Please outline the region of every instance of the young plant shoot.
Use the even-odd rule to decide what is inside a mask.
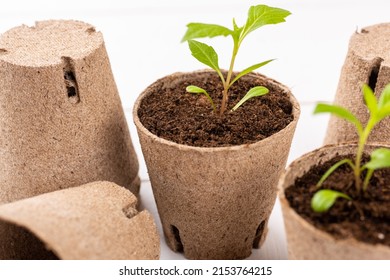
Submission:
[[[373,92],[369,86],[365,85],[362,88],[364,99],[370,115],[369,119],[365,127],[362,124],[350,111],[340,106],[324,104],[318,104],[315,109],[314,113],[331,113],[349,122],[355,126],[359,139],[355,160],[344,159],[334,164],[321,178],[317,184],[317,187],[320,188],[322,184],[336,169],[342,165],[347,164],[352,168],[354,175],[354,182],[358,193],[365,192],[367,188],[374,171],[378,169],[390,167],[390,150],[385,148],[379,148],[373,151],[370,156],[370,160],[366,164],[362,165],[362,159],[365,145],[370,134],[374,127],[382,120],[390,115],[390,83],[384,89],[378,101]],[[342,198],[350,200],[353,198],[343,193],[327,189],[322,189],[315,193],[311,201],[312,209],[317,212],[326,212],[332,207],[338,198]],[[363,171],[366,171],[363,181],[361,176]]]
[[[220,25],[200,23],[188,23],[187,30],[181,42],[187,41],[192,54],[198,61],[215,70],[220,78],[223,85],[222,100],[219,112],[221,116],[226,110],[228,99],[228,90],[233,84],[243,76],[267,64],[273,60],[269,60],[255,64],[243,70],[233,78],[233,70],[237,54],[242,43],[248,34],[265,25],[285,22],[285,18],[290,15],[289,11],[264,5],[259,5],[250,7],[247,20],[243,26],[239,27],[233,18],[233,30]],[[225,78],[219,66],[218,56],[213,47],[193,39],[203,38],[207,37],[212,38],[218,36],[230,36],[233,40],[233,49],[229,69]],[[248,92],[232,109],[233,112],[246,101],[253,97],[264,95],[268,93],[268,89],[262,86],[256,86],[248,91]],[[206,95],[212,105],[214,111],[217,109],[206,90],[194,86],[190,86],[185,89],[192,93],[202,93]]]

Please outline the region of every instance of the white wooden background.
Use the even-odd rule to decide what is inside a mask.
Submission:
[[[171,252],[167,247],[163,237],[146,170],[132,118],[132,107],[136,98],[143,89],[160,77],[179,71],[190,71],[205,68],[190,55],[187,45],[179,43],[186,29],[185,25],[190,22],[201,22],[231,25],[231,19],[235,17],[239,25],[244,23],[247,11],[250,5],[266,4],[290,10],[292,14],[285,23],[274,26],[267,26],[251,34],[244,43],[237,59],[236,69],[240,70],[254,63],[272,58],[278,59],[261,69],[261,72],[289,86],[301,105],[301,115],[290,153],[289,162],[321,145],[325,132],[328,116],[312,117],[313,105],[319,101],[332,101],[336,90],[341,67],[344,61],[350,36],[358,29],[370,25],[390,21],[390,2],[386,0],[266,0],[259,1],[247,0],[147,0],[132,1],[106,0],[84,1],[77,0],[55,1],[26,1],[14,0],[1,3],[0,12],[0,34],[20,24],[32,25],[36,20],[57,19],[78,19],[92,24],[103,33],[112,68],[120,94],[135,148],[140,160],[140,175],[142,179],[141,196],[143,206],[153,213],[160,228],[162,250],[160,259],[183,259],[182,255]],[[253,251],[249,259],[287,259],[287,253],[284,228],[278,201],[271,217],[269,232],[266,242],[261,249]],[[213,45],[220,54],[220,66],[227,68],[231,45],[229,39],[218,38],[206,41]]]

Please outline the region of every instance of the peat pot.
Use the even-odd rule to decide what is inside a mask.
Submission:
[[[363,83],[368,84],[375,93],[376,97],[379,98],[384,88],[390,81],[390,54],[389,50],[390,36],[390,23],[384,23],[362,28],[361,31],[353,34],[350,39],[348,51],[344,64],[342,68],[334,103],[335,104],[346,108],[358,117],[362,124],[366,124],[369,118],[369,112],[364,101],[362,90]],[[332,115],[330,118],[324,143],[331,144],[346,142],[358,141],[358,137],[355,127],[347,121]],[[369,142],[379,142],[390,143],[390,119],[384,119],[373,130],[369,138]]]
[[[64,188],[72,187],[95,181],[111,181],[127,188],[137,195],[139,189],[138,162],[131,140],[123,110],[106,51],[102,34],[91,25],[82,22],[69,20],[51,20],[38,22],[32,27],[24,25],[12,29],[0,35],[0,204],[14,201]]]
[[[276,188],[278,179],[285,166],[300,111],[299,106],[289,89],[277,82],[258,74],[249,74],[250,78],[261,79],[276,86],[283,91],[288,92],[293,108],[293,120],[285,128],[269,137],[252,144],[224,147],[198,147],[179,144],[158,137],[145,128],[139,119],[138,112],[142,100],[153,94],[158,94],[161,87],[174,87],[175,81],[185,79],[193,73],[177,73],[163,78],[150,85],[138,98],[134,107],[133,116],[138,132],[154,195],[167,243],[173,251],[183,251],[185,256],[190,259],[241,259],[249,256],[252,249],[261,246],[266,236],[268,219],[273,208],[277,193]]]
[[[279,196],[281,203],[287,238],[289,259],[367,259],[390,259],[390,247],[378,244],[374,245],[359,241],[352,237],[341,239],[337,239],[332,235],[324,231],[320,230],[300,216],[290,205],[285,194],[287,189],[293,185],[296,179],[302,177],[312,167],[316,165],[321,164],[337,156],[344,156],[354,154],[357,148],[355,144],[344,144],[340,145],[332,145],[326,146],[308,153],[291,163],[281,177],[278,186],[280,192]],[[380,146],[373,145],[367,145],[365,151],[369,153]]]
[[[160,245],[158,232],[152,216],[146,211],[136,211],[137,198],[129,191],[113,183],[101,181],[91,183],[81,186],[52,192],[6,204],[0,205],[0,259],[69,259],[73,260],[90,259],[124,259],[128,260],[139,259],[159,259]]]

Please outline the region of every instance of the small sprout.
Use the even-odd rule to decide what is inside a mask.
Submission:
[[[271,59],[254,65],[247,68],[243,70],[238,74],[237,74],[233,80],[230,84],[229,87],[231,86],[238,80],[243,76],[250,73],[251,72],[273,61],[275,59]]]
[[[311,206],[314,211],[320,213],[328,211],[334,204],[336,202],[337,198],[343,198],[348,200],[352,199],[347,195],[337,191],[327,189],[323,189],[318,191],[317,191],[314,195],[311,201]]]
[[[353,169],[354,167],[354,166],[353,162],[349,159],[345,159],[336,163],[327,170],[321,178],[317,184],[317,188],[321,187],[322,183],[338,168],[342,165],[345,164],[349,164]]]
[[[367,169],[367,173],[363,184],[363,191],[366,191],[369,181],[371,178],[374,171],[375,170],[383,168],[387,168],[390,167],[390,150],[385,148],[378,148],[372,152],[370,157],[370,161],[365,164],[361,169],[363,170]]]
[[[359,139],[355,160],[344,159],[332,165],[321,178],[317,184],[317,188],[321,187],[322,183],[338,168],[342,165],[347,164],[352,168],[354,175],[355,186],[359,194],[366,191],[370,180],[374,171],[378,169],[390,167],[390,150],[385,148],[380,148],[373,151],[370,156],[370,161],[362,166],[362,159],[365,145],[370,134],[374,127],[382,120],[390,115],[390,84],[388,84],[383,91],[379,99],[376,98],[371,88],[367,85],[363,85],[362,89],[364,98],[366,105],[369,110],[370,116],[365,127],[352,112],[340,106],[325,104],[318,104],[315,109],[314,113],[331,113],[347,121],[355,126]],[[322,194],[318,199],[317,194],[325,190],[319,190],[314,195],[312,199],[312,206],[313,210],[318,212],[319,206],[316,204],[321,200]],[[365,178],[362,183],[361,173],[366,170]],[[335,198],[333,202],[328,208],[324,207],[323,208],[325,212],[334,204]]]
[[[266,94],[270,91],[265,87],[261,86],[257,86],[255,87],[250,89],[244,97],[231,109],[231,111],[235,111],[236,110],[244,103],[248,100],[254,97],[258,97]]]
[[[216,107],[212,99],[208,93],[207,92],[207,91],[201,88],[196,86],[191,85],[186,87],[186,91],[190,93],[202,93],[207,97],[210,102],[213,109],[214,112],[216,109]]]
[[[351,112],[344,108],[336,105],[318,103],[314,111],[314,114],[323,113],[331,113],[335,115],[340,118],[342,118],[348,121],[353,124],[357,130],[358,134],[361,135],[363,131],[363,130],[362,126],[360,122]]]
[[[273,60],[269,60],[255,64],[245,69],[233,78],[233,69],[238,51],[244,39],[249,34],[255,30],[265,25],[274,24],[285,22],[285,18],[290,15],[290,11],[264,5],[250,6],[246,22],[243,26],[239,27],[233,18],[233,30],[220,25],[200,23],[188,23],[187,30],[181,42],[187,41],[192,55],[199,61],[216,71],[223,85],[222,100],[219,114],[222,115],[226,110],[228,99],[228,90],[233,84],[243,76],[267,64]],[[233,50],[229,68],[226,77],[223,75],[218,62],[218,55],[212,47],[206,44],[196,41],[195,39],[208,37],[213,38],[219,36],[230,36],[233,40]],[[235,105],[232,111],[234,111],[246,101],[250,98],[244,98],[240,102],[239,106]],[[265,94],[262,94],[253,96],[260,96]]]
[[[371,153],[371,156],[370,161],[363,166],[364,169],[370,169],[375,170],[377,169],[390,167],[390,150],[385,148],[378,148]]]

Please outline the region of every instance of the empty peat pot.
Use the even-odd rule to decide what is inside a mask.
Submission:
[[[341,144],[337,145],[329,145],[308,153],[297,159],[287,167],[286,171],[281,176],[278,187],[280,192],[279,196],[281,203],[285,226],[288,246],[288,253],[289,259],[344,259],[348,260],[365,259],[390,259],[390,247],[382,244],[372,244],[355,239],[351,234],[346,233],[347,237],[337,238],[332,234],[318,228],[312,223],[303,218],[290,204],[286,197],[286,191],[294,185],[297,179],[302,177],[313,167],[324,163],[336,157],[346,157],[355,154],[357,149],[356,144]],[[365,152],[369,153],[375,149],[384,146],[372,144],[366,146]],[[385,237],[386,234],[373,231],[379,237]],[[364,223],[365,219],[358,215],[357,216],[360,222]],[[350,212],[345,212],[347,216],[355,216]],[[329,218],[323,217],[321,220],[333,221]],[[301,191],[303,196],[306,191]],[[344,228],[341,232],[347,232]],[[320,178],[323,173],[317,176]],[[308,204],[310,208],[310,200]]]
[[[287,93],[291,103],[293,119],[285,128],[269,137],[255,143],[226,147],[199,147],[180,144],[160,138],[152,133],[141,123],[138,113],[142,102],[150,96],[159,94],[161,88],[176,88],[175,85],[193,75],[209,75],[214,72],[206,70],[187,73],[177,73],[163,78],[150,85],[139,97],[134,105],[133,115],[150,178],[156,203],[166,239],[170,248],[175,251],[183,251],[185,256],[190,259],[241,259],[249,256],[253,248],[259,248],[265,239],[267,231],[268,219],[273,208],[277,193],[276,189],[279,176],[284,169],[299,114],[299,106],[289,89],[277,82],[258,74],[250,74],[244,79],[253,79],[261,85],[271,85]],[[176,90],[185,93],[185,87]]]
[[[390,23],[385,23],[362,28],[361,31],[353,34],[350,39],[348,53],[342,68],[338,86],[334,102],[335,104],[346,108],[356,115],[361,122],[365,125],[369,118],[369,112],[365,104],[362,92],[362,86],[364,82],[369,85],[375,93],[376,97],[378,98],[387,84],[390,83]],[[358,141],[358,136],[355,128],[351,123],[332,115],[329,122],[324,144],[331,144],[354,141]],[[381,142],[390,143],[390,119],[384,119],[374,129],[369,138],[369,142]]]
[[[160,244],[158,232],[152,216],[147,211],[137,212],[136,208],[137,198],[129,191],[113,183],[101,181],[87,184],[82,186],[61,190],[6,204],[0,205],[0,259],[71,259],[75,260],[88,259],[158,259],[160,254]]]
[[[38,21],[35,26],[22,26],[14,28],[1,35],[0,42],[0,204],[13,201],[64,188],[77,186],[89,182],[103,180],[111,181],[127,188],[137,195],[139,189],[138,162],[131,140],[118,91],[111,70],[102,35],[92,26],[82,22],[67,20]]]

